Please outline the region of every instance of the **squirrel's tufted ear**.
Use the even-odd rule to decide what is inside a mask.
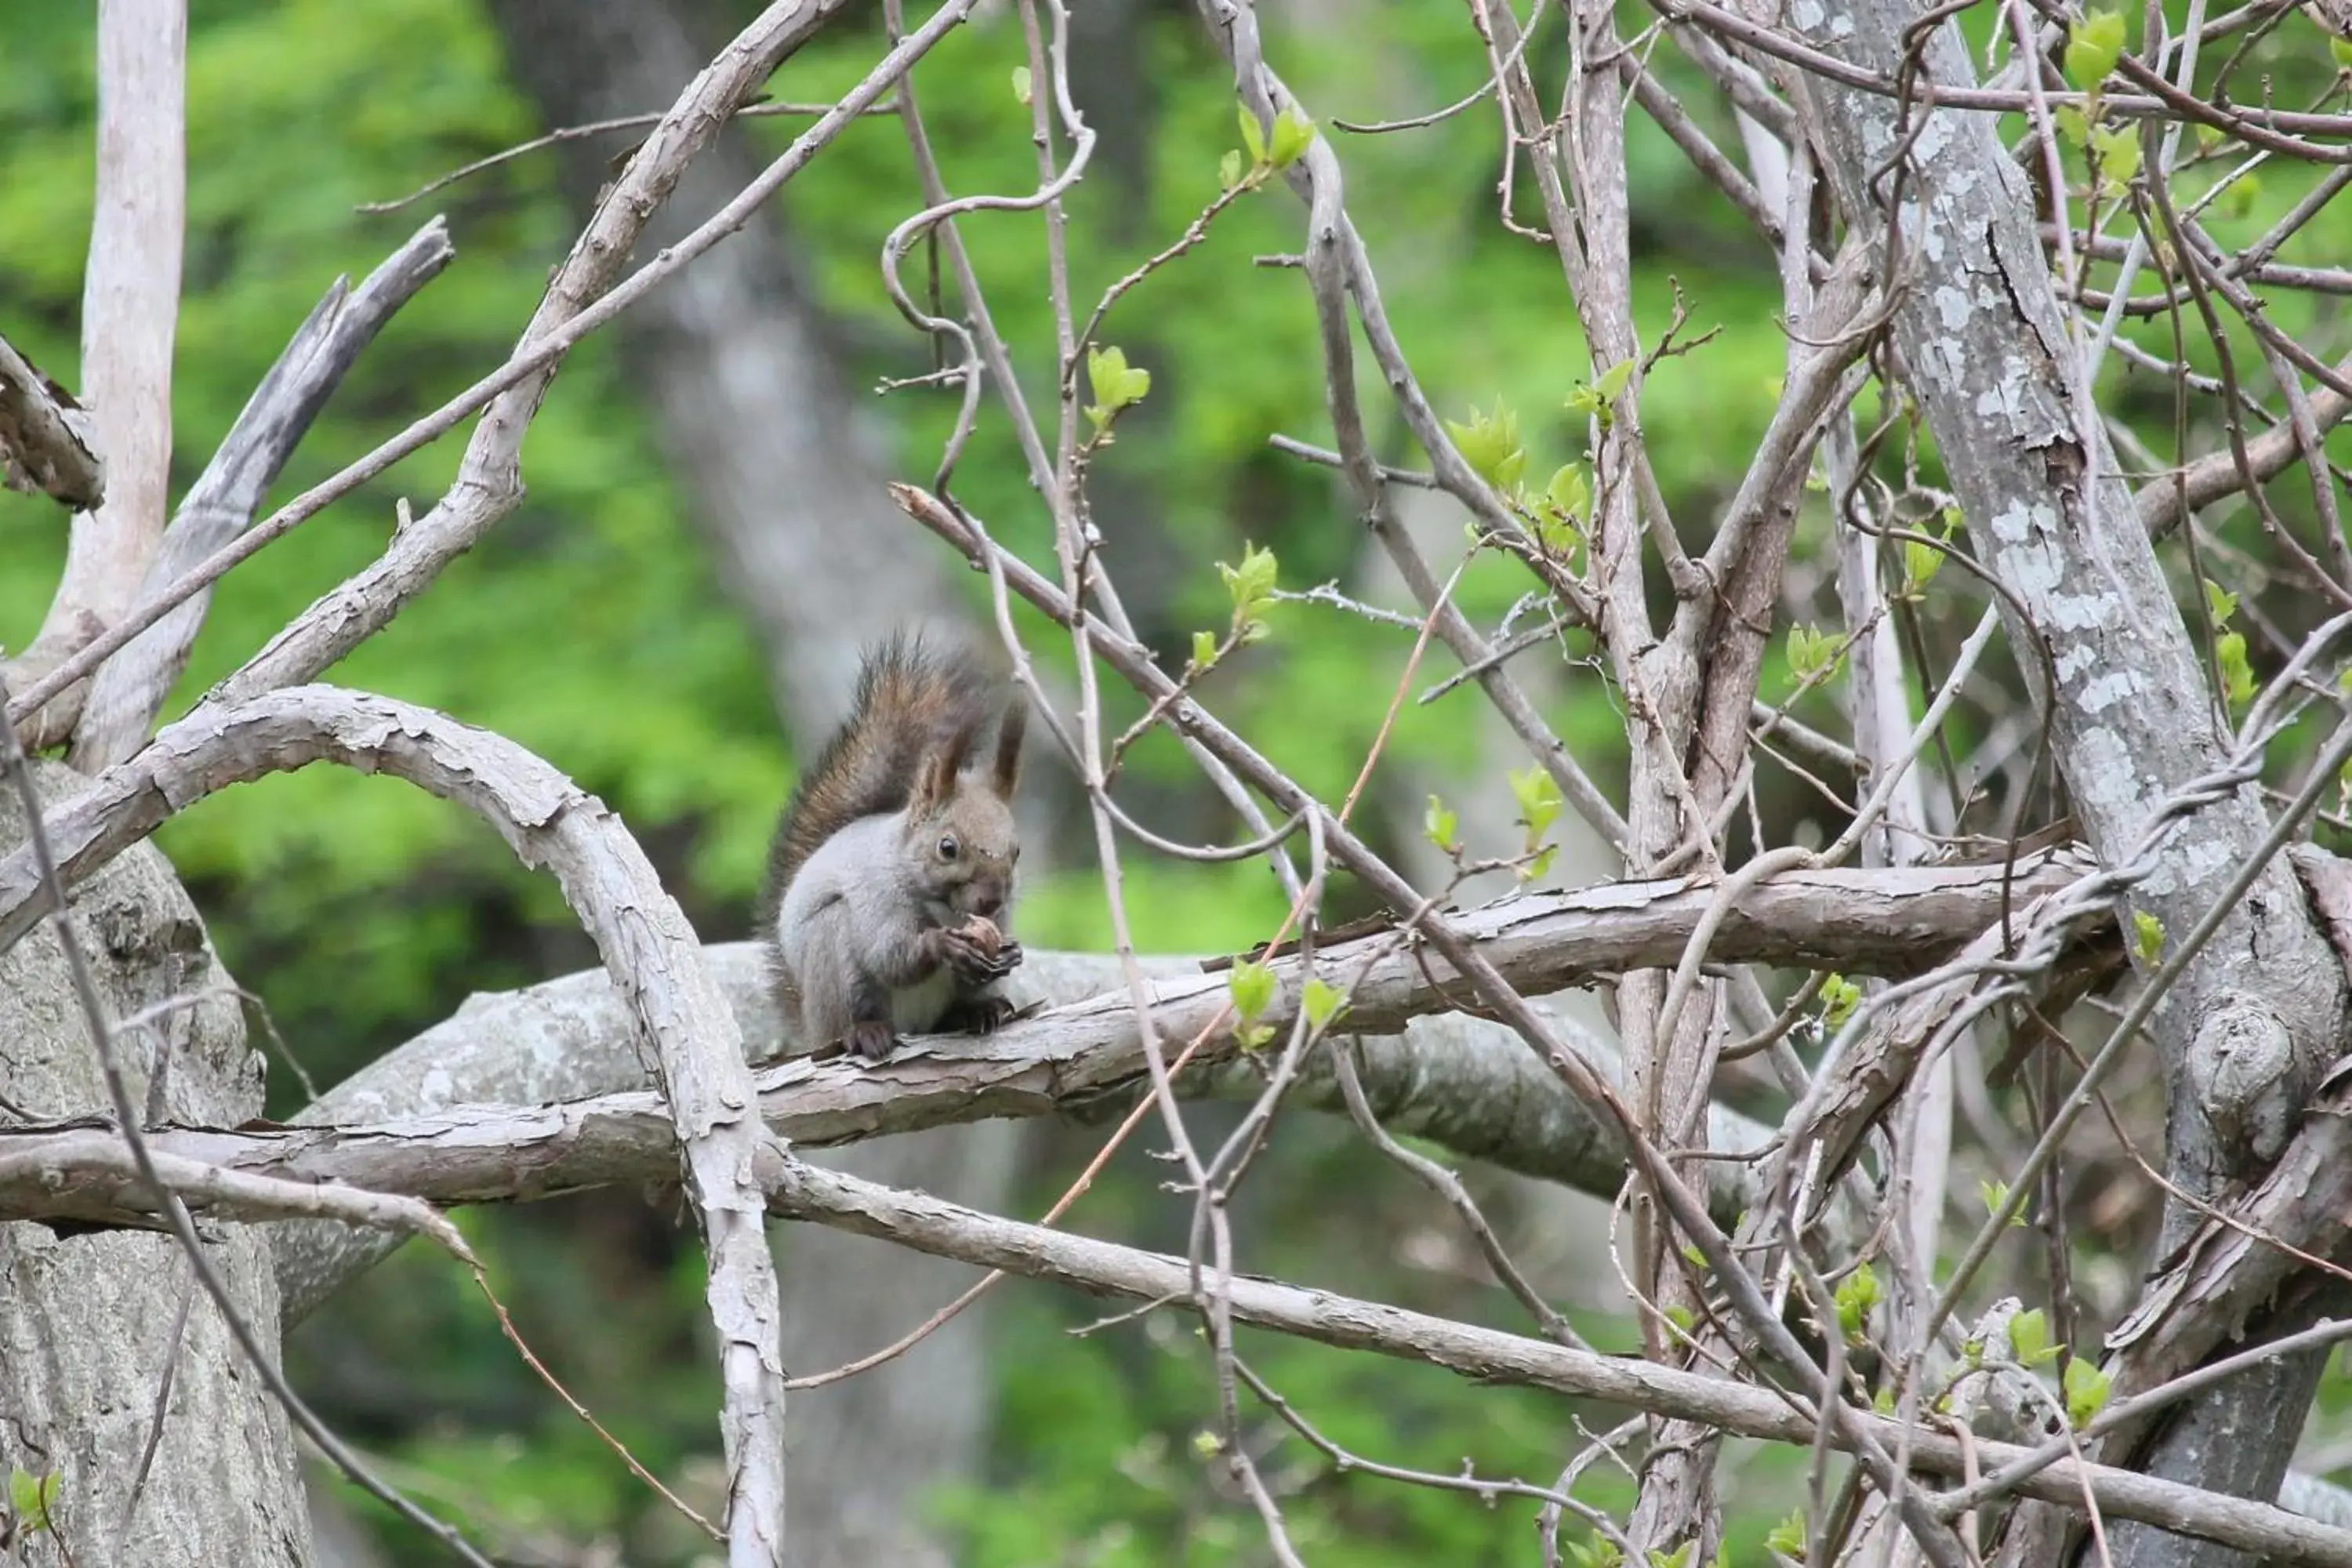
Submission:
[[[926,813],[944,808],[956,795],[960,774],[971,752],[985,715],[982,714],[946,731],[924,756],[917,772],[911,804],[918,812]]]
[[[1025,695],[1016,690],[1006,705],[1002,716],[991,772],[991,787],[996,795],[1009,802],[1013,797],[1018,782],[1021,764],[1021,753],[1028,717]]]

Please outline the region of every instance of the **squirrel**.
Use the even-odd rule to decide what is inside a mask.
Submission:
[[[1005,932],[1020,847],[1012,808],[1027,714],[1017,695],[1001,704],[979,658],[964,649],[943,653],[901,633],[865,653],[849,715],[798,781],[771,849],[762,922],[774,988],[789,1037],[812,1051],[838,1044],[868,1061],[887,1057],[908,1033],[991,1031],[1013,1016],[1013,1005],[992,989],[1023,962],[1022,947]],[[996,741],[985,768],[966,769],[991,719],[997,719]]]

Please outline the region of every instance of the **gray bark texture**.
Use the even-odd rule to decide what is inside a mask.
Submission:
[[[78,1564],[304,1566],[310,1563],[310,1531],[290,1430],[282,1410],[247,1365],[176,1242],[166,1235],[116,1231],[64,1236],[39,1223],[0,1224],[0,1468],[61,1473],[54,1522]],[[262,1060],[247,1047],[242,1012],[193,905],[157,851],[142,844],[116,858],[85,886],[68,918],[114,1020],[145,1120],[232,1124],[258,1114],[263,1102]],[[75,998],[54,926],[45,924],[0,953],[0,1123],[106,1114],[98,1051]],[[249,1321],[268,1325],[279,1310],[267,1235],[256,1226],[201,1224],[210,1262]],[[25,826],[14,790],[0,793],[0,845],[20,843]],[[88,783],[57,764],[36,764],[36,778],[51,799]],[[57,1543],[38,1535],[19,1544],[24,1563],[62,1563]]]
[[[2034,195],[1988,114],[1925,109],[1793,72],[1787,81],[1849,219],[1866,233],[1885,235],[1887,194],[1901,191],[1895,339],[1965,512],[1972,551],[2016,596],[2001,608],[2021,664],[2044,648],[2054,674],[2056,759],[2087,840],[2108,867],[2135,862],[2160,803],[2226,764],[2229,751],[2201,667],[2095,412],[2082,396],[2077,365],[2034,226]],[[2283,1037],[2288,1049],[2267,1078],[2290,1120],[2341,1044],[2344,976],[2284,858],[2274,858],[2150,1021],[2168,1081],[2168,1173],[2200,1197],[2275,1157],[2229,1108],[2208,1102],[2213,1077],[2197,1069],[2199,1039]],[[2273,1489],[2293,1449],[2311,1391],[2310,1368],[2292,1359],[2251,1373],[2199,1399],[2143,1456],[2151,1473],[2221,1488]],[[2128,905],[2154,915],[2175,942],[2200,921],[2271,826],[2257,791],[2244,785],[2191,815],[2163,841]],[[1891,79],[1901,73],[1908,30],[1925,8],[1908,4],[1797,6],[1789,17],[1811,46]],[[2125,1527],[2108,1542],[2119,1568],[2214,1568],[2248,1560],[2227,1551]],[[1925,79],[1941,86],[1974,84],[1959,32],[1945,21],[1924,39]],[[2020,1562],[2052,1562],[2055,1544],[2011,1542]],[[2167,1240],[2177,1241],[2195,1215],[2176,1204],[2168,1215]],[[1920,132],[1893,173],[1871,185],[1913,128]]]

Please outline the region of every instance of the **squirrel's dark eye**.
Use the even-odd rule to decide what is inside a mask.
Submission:
[[[942,837],[938,845],[938,853],[942,859],[954,860],[960,853],[960,846],[956,837],[951,835]]]

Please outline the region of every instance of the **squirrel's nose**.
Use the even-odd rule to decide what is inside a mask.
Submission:
[[[976,914],[993,921],[1000,920],[1003,906],[1003,890],[992,881],[976,883],[971,887],[969,901],[969,912]]]

